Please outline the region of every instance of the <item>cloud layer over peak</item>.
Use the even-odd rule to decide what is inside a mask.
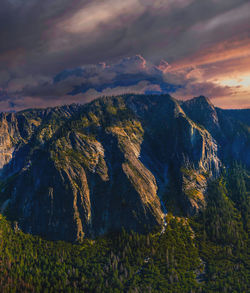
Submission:
[[[187,99],[202,94],[216,100],[216,98],[221,97],[231,96],[238,87],[230,87],[226,85],[221,85],[208,81],[204,81],[205,70],[201,68],[197,67],[174,68],[167,62],[163,60],[155,64],[147,61],[140,55],[136,55],[132,57],[127,57],[113,63],[103,63],[81,66],[76,68],[63,70],[51,78],[47,78],[33,79],[32,77],[21,79],[15,79],[9,82],[8,91],[3,92],[1,101],[6,103],[6,107],[17,109],[22,109],[28,107],[33,98],[34,104],[30,105],[36,107],[38,106],[43,107],[75,102],[84,103],[103,95],[116,95],[128,93],[164,94],[168,93],[180,99]]]

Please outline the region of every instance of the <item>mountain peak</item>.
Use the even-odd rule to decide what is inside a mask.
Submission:
[[[195,105],[196,104],[201,106],[202,105],[207,106],[205,105],[212,107],[214,109],[215,109],[213,104],[212,103],[209,98],[206,97],[201,95],[202,96],[195,97],[185,102],[185,104]]]
[[[218,129],[219,125],[217,112],[214,106],[208,98],[204,96],[197,96],[199,97],[194,97],[193,99],[186,101],[182,104],[182,107],[186,114],[194,121],[202,125],[210,131],[217,129]]]

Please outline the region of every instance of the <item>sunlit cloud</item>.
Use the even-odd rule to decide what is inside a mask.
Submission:
[[[115,20],[117,25],[121,24],[127,20],[129,16],[137,15],[143,11],[143,7],[137,0],[117,1],[107,0],[109,1],[95,2],[91,3],[79,11],[74,14],[71,18],[59,24],[59,27],[67,32],[72,33],[87,33],[94,32],[97,27],[108,24],[113,25]],[[119,20],[117,24],[118,17]]]
[[[218,82],[220,83],[220,84],[228,86],[237,86],[250,87],[250,71],[248,75],[237,76],[239,77],[235,79],[224,79]]]

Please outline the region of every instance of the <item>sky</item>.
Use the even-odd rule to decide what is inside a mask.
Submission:
[[[184,100],[201,95],[207,96],[217,106],[223,108],[250,108],[250,0],[244,0],[84,0],[1,0],[0,19],[0,111],[18,111],[26,108],[55,106],[64,104],[88,102],[100,96],[128,93],[169,93],[174,97]]]

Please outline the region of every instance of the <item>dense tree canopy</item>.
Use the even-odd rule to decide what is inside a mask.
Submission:
[[[248,242],[249,192],[249,173],[237,164],[220,178],[209,185],[207,195],[207,206],[205,210],[194,218],[190,219],[175,217],[171,214],[167,214],[167,226],[165,231],[156,230],[144,235],[123,230],[120,234],[113,234],[93,240],[84,240],[80,243],[52,242],[21,232],[15,223],[10,223],[1,215],[0,222],[0,284],[1,292],[182,292],[248,292],[249,268]]]

